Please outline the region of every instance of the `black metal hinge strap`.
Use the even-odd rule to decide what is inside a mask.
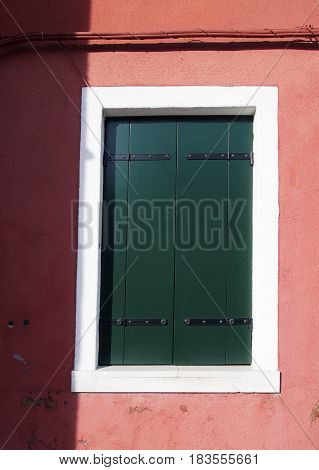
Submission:
[[[171,159],[171,155],[169,154],[130,154],[130,160],[133,161],[152,161],[165,160],[169,160]]]
[[[253,152],[239,153],[235,153],[231,152],[230,154],[229,152],[229,160],[249,160],[251,165],[253,166],[254,162],[254,156]]]
[[[116,319],[113,319],[101,320],[102,325],[109,326],[161,326],[165,326],[168,324],[168,320],[163,318],[161,319],[125,319],[120,318]]]
[[[126,326],[166,326],[168,323],[167,319],[127,319],[126,322]]]
[[[253,319],[251,318],[231,318],[225,319],[184,319],[184,324],[187,326],[233,326],[244,325],[248,326],[253,324]]]
[[[229,156],[230,155],[226,152],[227,153],[196,153],[188,154],[187,157],[188,160],[228,160]]]
[[[187,154],[187,159],[190,160],[249,160],[253,166],[253,152],[241,153],[232,153],[225,152],[223,153],[197,153]]]
[[[248,152],[250,153],[230,153],[229,156],[229,160],[250,160],[251,165],[253,166],[254,162],[254,156],[253,152]]]
[[[100,321],[101,325],[106,326],[125,326],[125,320],[120,318],[116,319],[105,319],[107,320],[101,319]]]
[[[129,154],[110,154],[106,152],[105,151],[104,158],[104,163],[105,165],[107,161],[128,161],[129,159]]]
[[[131,153],[123,154],[111,154],[106,151],[105,150],[104,157],[104,165],[105,165],[110,161],[153,161],[170,160],[172,155],[168,154],[129,154]]]
[[[187,326],[226,326],[227,324],[227,319],[185,319],[183,323]]]
[[[253,325],[253,319],[251,318],[240,318],[232,319],[234,318],[229,318],[228,321],[228,326],[249,325]]]

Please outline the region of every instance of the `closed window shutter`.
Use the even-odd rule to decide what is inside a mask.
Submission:
[[[101,289],[100,364],[160,364],[203,365],[250,364],[251,360],[251,289],[252,269],[252,167],[250,159],[252,148],[252,117],[184,117],[180,118],[140,118],[108,120],[106,126],[106,165],[104,175],[103,246],[101,269]],[[122,244],[113,246],[119,222]],[[158,205],[158,217],[154,217],[154,204]]]
[[[188,160],[188,154],[228,153],[228,118],[189,118],[178,121],[178,144],[177,203],[177,218],[176,233],[178,238],[176,252],[175,322],[174,363],[183,365],[200,364],[225,364],[226,326],[196,326],[185,324],[184,319],[220,319],[226,316],[227,307],[226,290],[227,255],[223,248],[222,239],[221,215],[222,203],[227,200],[228,161],[219,160]],[[203,200],[203,209],[211,207],[210,221],[209,226],[205,227],[204,214],[200,216],[199,205]],[[182,214],[184,204],[195,204],[194,210],[189,210],[190,221]],[[212,232],[211,243],[203,249],[205,230]],[[191,237],[189,247],[183,245],[183,236],[185,240],[188,233]]]
[[[229,231],[230,235],[228,257],[228,282],[227,291],[228,317],[234,319],[252,317],[252,207],[253,167],[249,160],[231,160],[229,162]],[[251,364],[251,351],[252,329],[250,325],[235,325],[227,329],[226,364]],[[253,137],[253,123],[251,117],[240,117],[235,120],[230,118],[229,133],[229,139],[230,153],[252,153]],[[238,231],[232,227],[236,220]]]
[[[130,152],[133,157],[129,164],[129,178],[128,205],[129,209],[127,262],[126,293],[126,319],[131,321],[140,319],[153,320],[167,320],[167,325],[143,326],[135,324],[125,327],[125,349],[124,364],[172,364],[173,340],[174,257],[173,238],[173,225],[174,219],[171,215],[166,222],[154,217],[153,206],[161,201],[170,203],[175,197],[176,153],[176,124],[174,120],[158,118],[156,119],[136,119],[131,122],[130,143]],[[160,250],[160,238],[163,234],[160,229],[167,225],[167,246],[165,250]],[[138,226],[143,226],[143,238],[139,240]],[[168,155],[170,159],[156,160],[160,155]],[[165,217],[165,211],[160,211],[161,216]],[[134,267],[130,267],[135,262]]]
[[[108,119],[105,133],[105,150],[104,154],[105,162],[103,184],[103,195],[102,218],[103,223],[102,232],[101,277],[101,307],[99,337],[100,335],[99,364],[103,365],[112,364],[123,364],[124,356],[124,328],[112,324],[125,316],[126,301],[125,284],[126,262],[127,213],[128,173],[128,160],[115,160],[115,155],[127,155],[129,151],[129,121],[124,119]],[[122,240],[118,240],[118,235],[122,235]]]

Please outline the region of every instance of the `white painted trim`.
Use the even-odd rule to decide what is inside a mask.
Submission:
[[[273,393],[280,392],[280,374],[278,370],[278,156],[278,87],[106,87],[82,88],[82,110],[79,211],[76,322],[75,369],[72,374],[72,390],[78,392],[85,391],[108,392],[254,392]],[[101,219],[100,202],[102,198],[103,156],[103,116],[155,115],[234,115],[239,113],[254,116],[254,135],[253,220],[253,318],[254,322],[252,352],[253,362],[251,366],[194,368],[171,367],[169,377],[162,377],[159,371],[163,370],[162,366],[144,367],[141,375],[141,369],[122,366],[120,370],[114,366],[103,368],[97,367],[100,276],[100,255]],[[87,214],[86,203],[91,207],[91,232],[92,238],[89,248],[80,248],[86,243],[87,231],[81,224]],[[190,370],[194,375],[189,377]]]
[[[280,371],[267,371],[263,373],[248,366],[206,367],[200,366],[196,367],[160,366],[111,366],[92,371],[72,371],[72,391],[91,392],[153,392],[174,393],[186,392],[191,393],[236,393],[240,392],[251,393],[273,393],[280,389]]]

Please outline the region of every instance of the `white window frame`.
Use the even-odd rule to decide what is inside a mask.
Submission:
[[[217,392],[280,393],[280,373],[278,369],[278,142],[278,88],[271,86],[252,87],[248,86],[221,87],[217,86],[177,86],[173,87],[106,87],[82,88],[81,126],[80,177],[77,274],[75,364],[72,374],[72,392]],[[104,118],[110,116],[233,115],[254,115],[253,128],[254,171],[253,180],[253,327],[252,352],[253,361],[251,366],[118,366],[98,367],[100,281],[101,205],[103,190],[103,160]],[[90,223],[88,231],[87,216]]]

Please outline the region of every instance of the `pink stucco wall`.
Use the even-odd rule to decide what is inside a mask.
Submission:
[[[1,51],[0,172],[1,239],[0,243],[1,299],[0,345],[1,351],[0,405],[1,409],[0,442],[8,448],[134,449],[237,448],[313,448],[319,445],[319,406],[319,377],[317,333],[319,325],[319,290],[317,286],[319,263],[318,241],[319,223],[318,213],[319,171],[318,145],[319,125],[319,51],[291,48],[287,50],[263,48],[218,50],[199,47],[195,49],[162,48],[89,51],[73,50],[67,54],[60,49],[39,48],[43,62],[30,48]],[[279,395],[245,394],[70,394],[70,385],[74,341],[76,253],[71,250],[71,201],[77,198],[78,186],[80,119],[78,111],[83,77],[92,85],[277,85],[279,89],[279,173],[280,177],[279,290],[279,356],[283,392]],[[196,0],[148,0],[70,1],[66,10],[66,2],[31,0],[26,13],[24,3],[11,0],[9,7],[25,31],[125,31],[174,30],[198,28],[214,29],[283,28],[308,24],[319,26],[319,7],[312,13],[315,0],[236,0]],[[17,27],[0,7],[1,33],[17,32]],[[14,322],[14,328],[7,327],[9,320]]]

